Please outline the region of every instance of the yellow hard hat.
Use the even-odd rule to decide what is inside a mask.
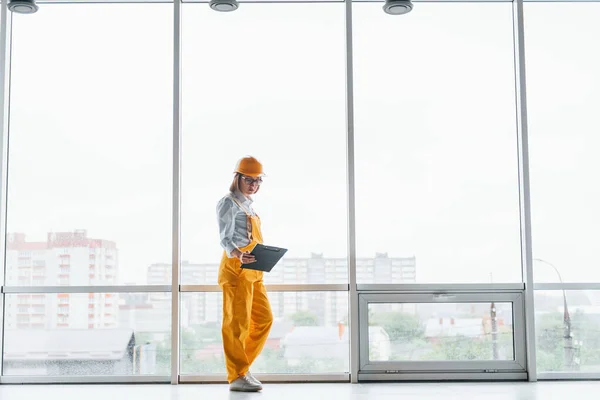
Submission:
[[[248,176],[253,177],[258,177],[263,175],[263,167],[261,163],[255,158],[250,156],[248,156],[239,160],[236,167],[235,172]]]

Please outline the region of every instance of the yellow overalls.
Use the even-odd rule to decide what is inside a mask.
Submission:
[[[262,350],[265,344],[273,322],[272,312],[263,281],[263,272],[241,268],[241,259],[231,258],[224,251],[219,270],[218,282],[223,292],[223,311],[222,334],[228,379],[230,383],[239,377],[246,374],[250,367]],[[250,251],[259,243],[263,243],[260,220],[258,216],[252,215],[236,199],[232,198],[246,214],[248,218],[250,244],[239,249],[243,252]]]

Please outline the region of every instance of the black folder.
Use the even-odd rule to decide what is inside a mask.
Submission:
[[[266,246],[261,244],[257,244],[254,248],[250,254],[255,256],[256,261],[252,263],[248,264],[243,264],[241,268],[256,270],[266,272],[270,272],[274,267],[286,253],[289,250],[272,246]]]

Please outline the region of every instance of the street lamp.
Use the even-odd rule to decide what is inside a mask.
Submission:
[[[534,261],[538,261],[551,267],[556,273],[562,286],[563,299],[564,305],[563,322],[564,328],[563,332],[564,346],[565,353],[564,356],[565,360],[565,364],[568,369],[572,369],[573,366],[574,356],[573,340],[570,314],[569,314],[567,302],[566,292],[564,288],[564,283],[561,275],[558,269],[552,264],[542,259],[535,258]]]
[[[497,360],[499,358],[498,349],[498,335],[497,316],[497,312],[495,302],[492,301],[490,308],[490,312],[492,340],[492,344],[493,360]]]

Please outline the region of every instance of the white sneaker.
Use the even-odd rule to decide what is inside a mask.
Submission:
[[[249,371],[246,373],[246,377],[252,382],[258,385],[262,388],[262,384],[257,378],[252,375],[250,371]]]
[[[249,379],[247,376],[241,376],[233,381],[230,385],[230,391],[249,392],[257,392],[261,390],[262,386],[257,384]]]

